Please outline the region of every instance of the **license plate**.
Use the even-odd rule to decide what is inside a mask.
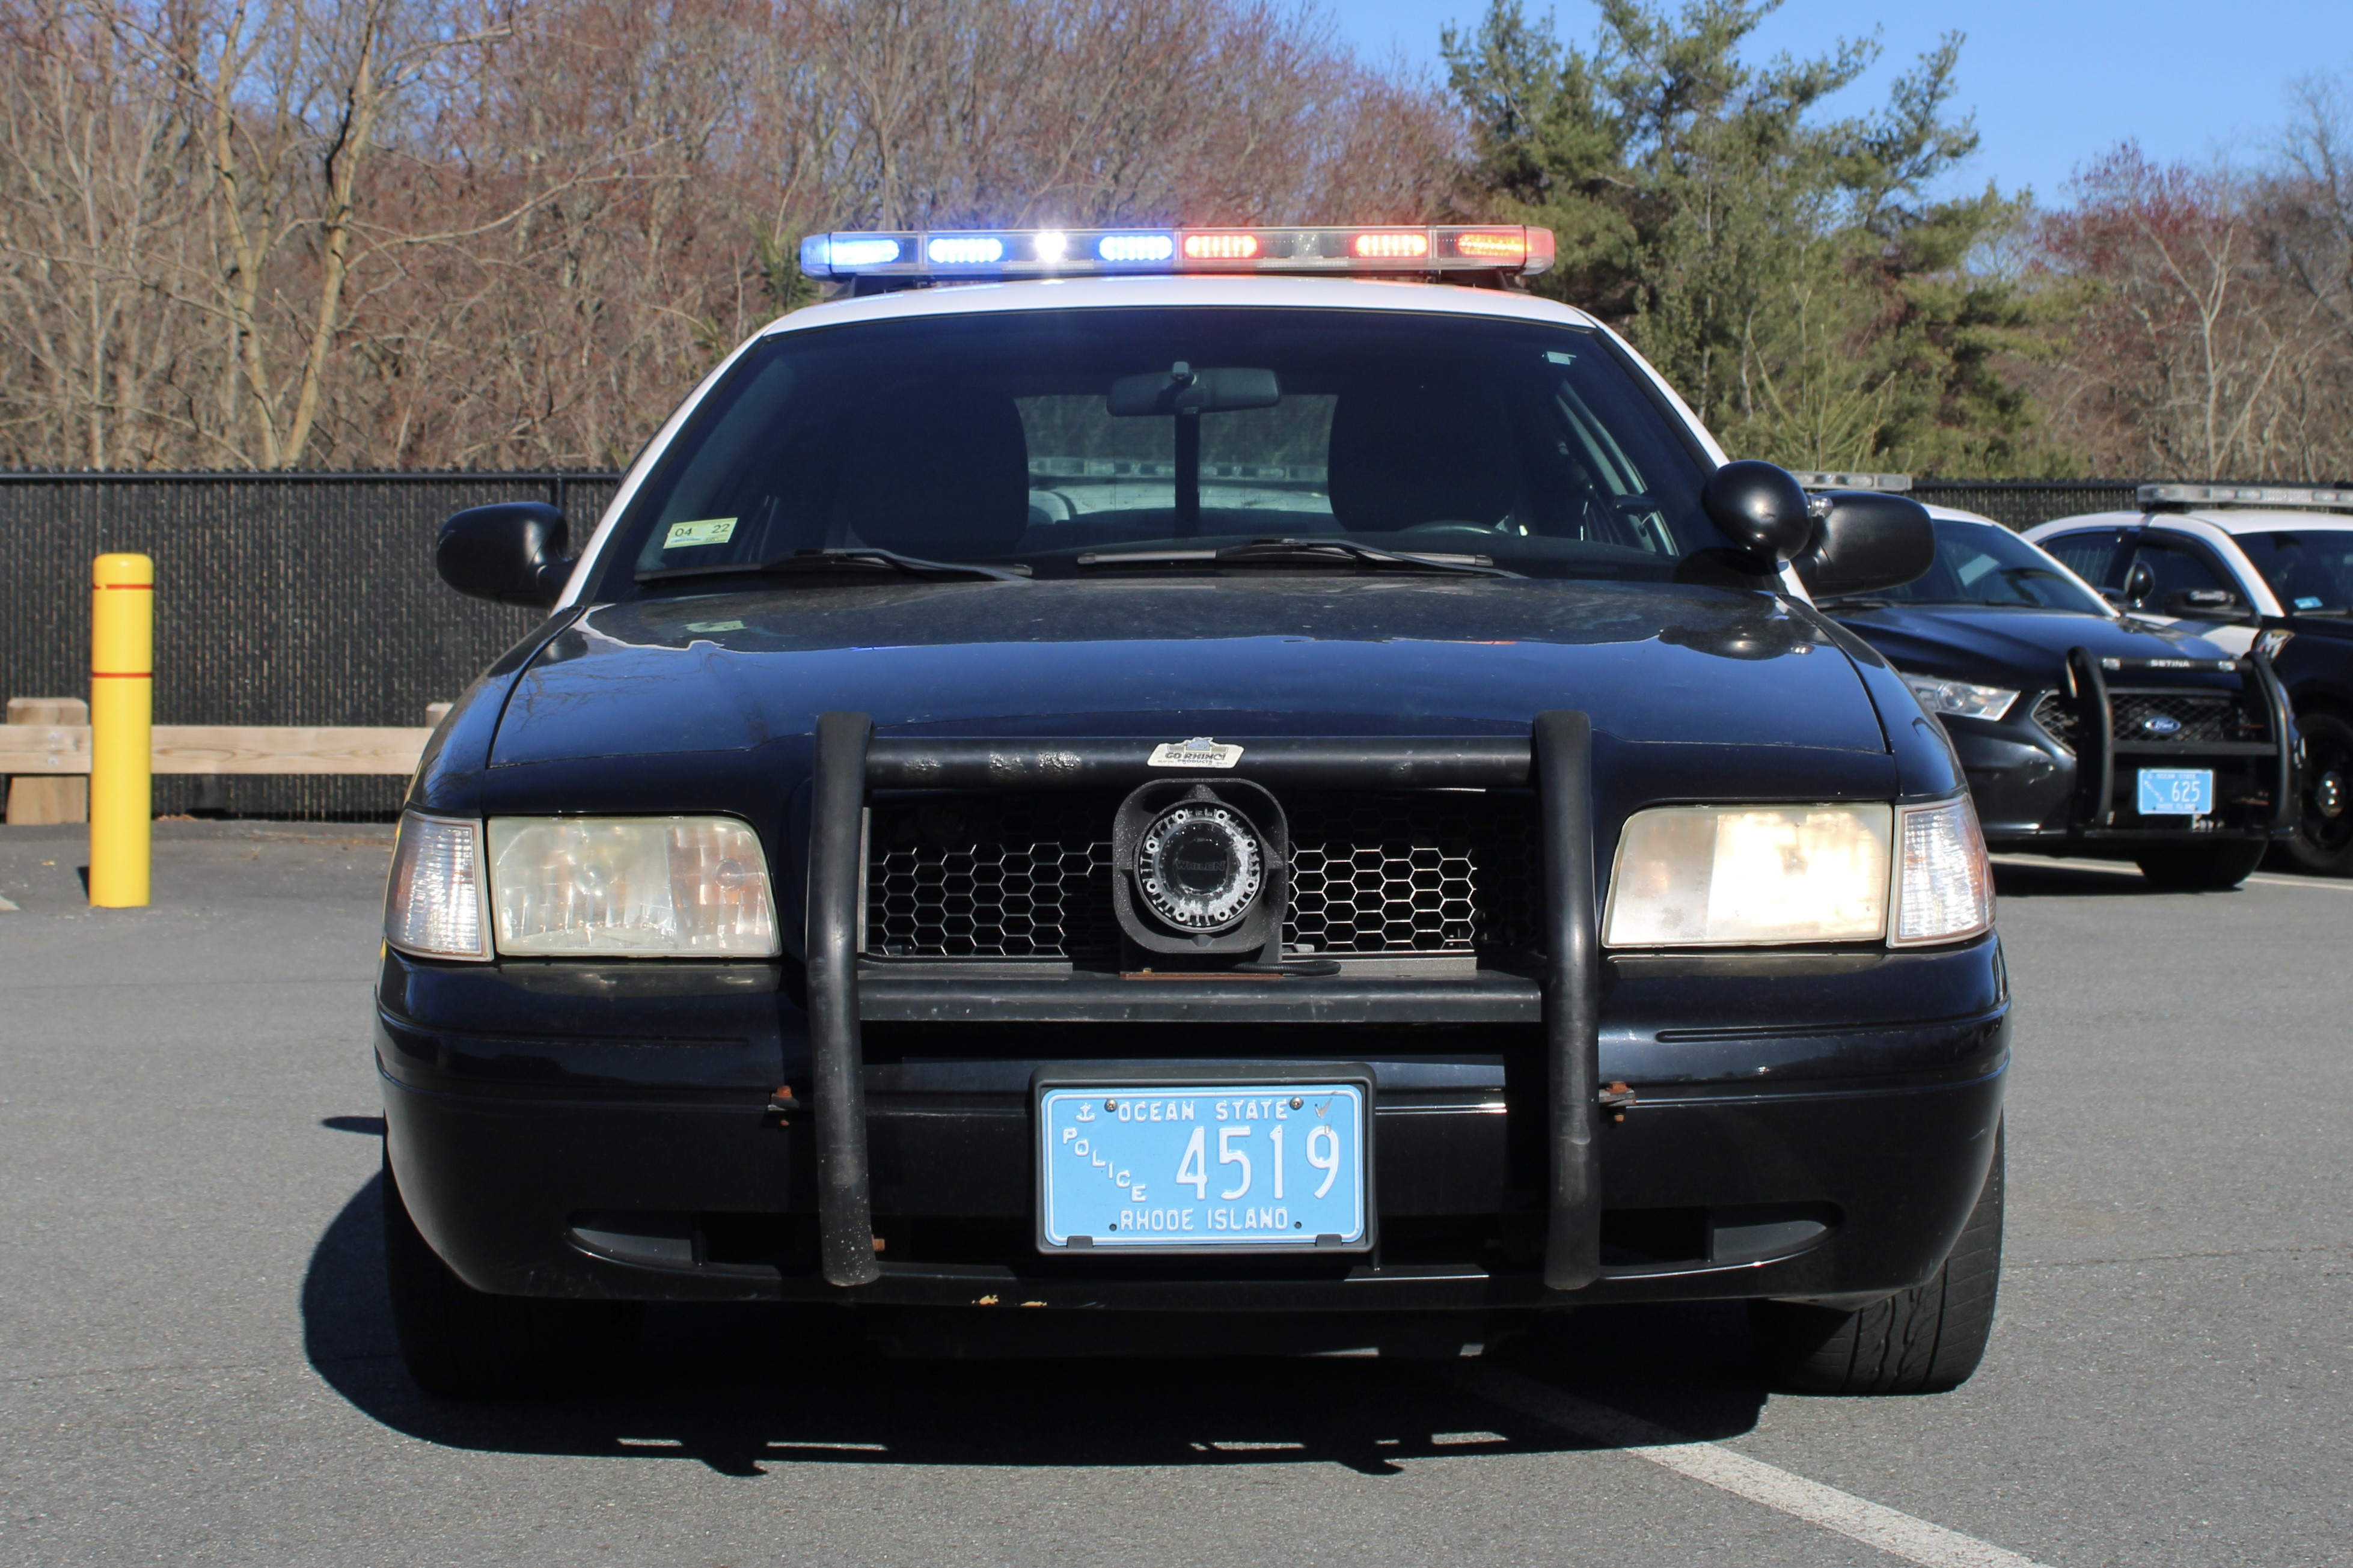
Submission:
[[[2141,769],[2137,776],[2137,811],[2142,816],[2202,816],[2212,812],[2214,794],[2213,771],[2206,769]]]
[[[1361,1247],[1366,1243],[1366,1088],[1362,1083],[1314,1082],[1050,1087],[1039,1094],[1040,1249],[1260,1250],[1281,1247]]]

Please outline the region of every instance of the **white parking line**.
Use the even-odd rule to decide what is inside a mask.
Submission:
[[[1841,1534],[1924,1568],[2041,1568],[2028,1557],[1793,1474],[1717,1444],[1690,1439],[1648,1422],[1493,1366],[1472,1365],[1456,1370],[1450,1379],[1468,1392],[1550,1425]]]

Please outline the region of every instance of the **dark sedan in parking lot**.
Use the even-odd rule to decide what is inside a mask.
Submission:
[[[2288,704],[2260,647],[2238,658],[2185,628],[2125,616],[2053,557],[1989,519],[1934,508],[1938,557],[1927,574],[1897,588],[1827,600],[1822,606],[1890,660],[1946,729],[1958,752],[1990,847],[2130,856],[2151,879],[2174,887],[2226,888],[2242,881],[2294,824],[2293,741]]]

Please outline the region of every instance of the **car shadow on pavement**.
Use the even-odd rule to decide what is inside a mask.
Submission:
[[[2147,898],[2162,896],[2168,891],[2153,886],[2130,862],[2117,862],[2114,869],[2004,861],[1994,864],[1997,898],[2078,897],[2107,898],[2114,897]]]
[[[694,1459],[723,1474],[753,1477],[781,1465],[831,1462],[1055,1467],[1335,1462],[1368,1475],[1391,1475],[1414,1458],[1573,1450],[1599,1445],[1501,1407],[1452,1384],[1453,1361],[1247,1358],[896,1361],[868,1349],[842,1310],[766,1305],[656,1307],[649,1314],[637,1365],[563,1397],[463,1404],[427,1397],[409,1381],[398,1357],[383,1283],[380,1178],[369,1179],[316,1244],[301,1290],[307,1359],[325,1382],[369,1417],[415,1438],[454,1448],[532,1454]],[[1736,1302],[1591,1309],[1514,1339],[1486,1361],[1697,1439],[1734,1436],[1754,1427],[1765,1396],[1746,1368],[1744,1316]]]

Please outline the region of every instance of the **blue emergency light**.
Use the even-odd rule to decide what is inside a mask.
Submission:
[[[809,236],[800,246],[800,268],[810,277],[1004,278],[1153,273],[1423,274],[1474,272],[1533,275],[1548,270],[1555,256],[1555,237],[1549,229],[1514,226],[1440,226],[1420,227],[1129,228],[1050,230],[840,232]]]

